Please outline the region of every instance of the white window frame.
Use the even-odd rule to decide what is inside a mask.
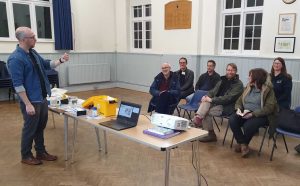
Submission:
[[[132,52],[145,53],[152,51],[153,47],[153,24],[152,22],[153,8],[150,0],[132,0],[130,6],[130,48]],[[134,48],[134,22],[142,22],[142,48]],[[151,22],[151,48],[146,48],[146,22],[149,22],[147,21]],[[140,17],[134,18],[134,6],[142,6],[142,17]],[[151,6],[151,16],[146,17],[145,15],[146,11],[146,6],[144,5],[148,5],[149,3]]]
[[[6,2],[7,18],[8,21],[9,37],[0,37],[0,41],[18,41],[15,37],[14,14],[13,16],[13,5],[14,3],[21,4],[25,4],[29,5],[31,28],[36,35],[37,41],[40,42],[54,42],[54,29],[52,4],[52,0],[47,1],[35,0],[0,0],[0,2]],[[51,30],[52,38],[50,39],[40,38],[39,39],[37,34],[36,15],[35,6],[49,7],[50,8],[51,26]]]
[[[265,6],[253,7],[247,7],[247,0],[241,0],[241,8],[225,9],[226,7],[226,0],[222,0],[222,5],[221,16],[220,21],[221,19],[221,34],[219,43],[219,50],[222,55],[244,55],[246,56],[259,55],[260,51],[260,50],[248,50],[244,50],[245,28],[246,20],[246,14],[251,13],[262,13],[262,17],[264,17],[263,8]],[[225,15],[232,15],[234,14],[240,14],[240,24],[239,41],[238,50],[225,50],[223,49],[224,41],[224,33],[225,23],[224,18],[225,20]],[[261,29],[261,33],[262,35],[263,26],[262,24]],[[260,40],[260,45],[263,38],[261,36]],[[261,50],[261,44],[260,47]]]

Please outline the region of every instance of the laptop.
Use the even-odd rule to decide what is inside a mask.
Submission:
[[[133,103],[122,101],[121,101],[118,112],[117,119],[113,119],[109,121],[98,123],[101,125],[117,130],[122,130],[130,128],[135,127],[137,124],[141,109],[141,105],[140,105]]]

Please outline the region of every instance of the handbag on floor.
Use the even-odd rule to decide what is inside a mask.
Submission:
[[[289,132],[300,134],[300,113],[293,110],[284,109],[280,109],[280,110],[276,118],[277,126],[280,128]]]

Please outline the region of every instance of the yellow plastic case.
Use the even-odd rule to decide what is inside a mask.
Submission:
[[[101,95],[97,96],[93,96],[89,98],[83,103],[82,102],[82,107],[86,108],[93,107],[91,106],[97,107],[97,110],[98,114],[104,115],[106,117],[111,116],[115,116],[116,114],[117,103],[117,99],[106,95]]]

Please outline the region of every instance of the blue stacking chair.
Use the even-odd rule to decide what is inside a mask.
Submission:
[[[196,112],[198,109],[200,105],[201,98],[207,94],[207,91],[199,90],[197,90],[194,94],[191,100],[191,101],[186,104],[179,105],[178,108],[183,109],[184,111],[184,113],[183,118],[185,115],[186,112],[190,120],[192,120],[191,115],[192,112]]]
[[[300,138],[300,134],[299,133],[295,133],[289,132],[280,128],[276,128],[275,135],[275,137],[273,137],[273,146],[270,158],[270,161],[272,161],[273,155],[275,148],[277,148],[276,141],[278,135],[280,134],[282,135],[285,146],[287,152],[288,154],[288,149],[287,144],[285,139],[285,135],[292,136],[290,137]],[[300,106],[299,106],[295,108],[295,110],[296,112],[300,113]]]
[[[13,99],[14,101],[15,99],[14,92],[15,92],[12,84],[12,80],[7,68],[6,63],[4,61],[0,61],[0,88],[8,88],[8,91],[9,101],[12,93]]]
[[[50,70],[46,70],[46,74],[48,78],[50,85],[51,83],[51,85],[53,89],[56,85],[57,88],[59,88],[59,79],[58,72],[56,70],[52,69]]]

